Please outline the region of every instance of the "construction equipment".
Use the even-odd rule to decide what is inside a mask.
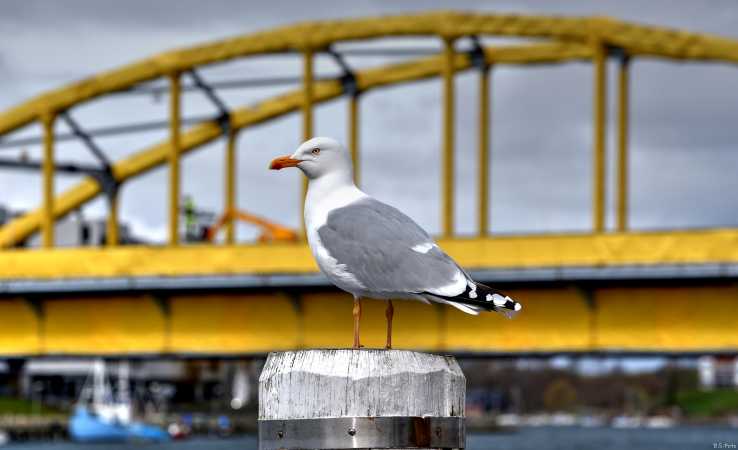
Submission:
[[[209,243],[214,241],[219,231],[227,224],[234,220],[237,220],[255,225],[261,229],[261,233],[258,239],[259,242],[282,241],[295,242],[299,239],[296,231],[285,226],[277,224],[258,216],[239,210],[231,210],[225,212],[217,221],[207,228],[206,235],[206,239]]]

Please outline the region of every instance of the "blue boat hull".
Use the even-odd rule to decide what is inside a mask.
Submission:
[[[116,423],[109,423],[102,420],[84,408],[78,408],[70,419],[69,424],[69,434],[72,439],[79,442],[122,442],[132,440],[138,440],[162,442],[170,439],[168,434],[165,431],[158,427],[139,422],[135,422],[128,425]]]

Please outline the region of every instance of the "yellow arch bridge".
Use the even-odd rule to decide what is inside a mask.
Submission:
[[[0,147],[40,144],[43,157],[37,161],[0,159],[0,166],[39,170],[42,175],[42,206],[8,222],[0,230],[0,356],[85,355],[255,355],[277,349],[349,345],[351,303],[319,274],[304,242],[236,244],[233,224],[228,224],[224,244],[179,245],[180,157],[224,136],[226,144],[224,204],[229,211],[236,210],[235,137],[245,129],[290,113],[302,114],[302,138],[313,136],[313,106],[343,96],[348,97],[348,143],[357,164],[360,151],[358,129],[361,96],[380,87],[438,77],[443,80],[441,176],[442,247],[481,280],[495,283],[526,303],[524,312],[514,322],[495,315],[470,317],[451,309],[404,302],[397,305],[396,345],[405,348],[472,354],[528,354],[568,352],[683,353],[735,353],[738,348],[738,229],[676,230],[632,233],[628,226],[628,181],[629,65],[634,57],[738,63],[738,42],[706,35],[633,24],[602,17],[578,18],[433,12],[428,14],[303,23],[163,53],[46,93],[0,113]],[[594,70],[593,110],[592,227],[586,234],[501,236],[489,232],[489,71],[497,65],[563,64],[572,61],[591,61]],[[94,99],[144,89],[147,81],[168,80],[169,118],[169,139],[111,162],[95,143],[94,136],[116,130],[90,130],[72,118],[74,108]],[[476,71],[480,100],[478,114],[478,235],[458,236],[454,224],[454,75],[464,71]],[[219,97],[218,86],[198,75],[197,68],[230,60],[282,53],[302,58],[300,89],[236,109],[228,110]],[[169,244],[161,247],[118,245],[118,186],[161,165],[168,168]],[[441,39],[442,49],[435,54],[417,54],[400,63],[353,71],[335,44],[408,36]],[[106,247],[55,248],[55,222],[101,194],[108,200]],[[615,228],[605,228],[607,61],[617,60]],[[100,166],[54,164],[56,142],[79,138],[100,160]],[[217,117],[183,120],[180,105],[183,90],[202,90],[221,112]],[[365,316],[365,343],[382,345],[382,306],[370,301]],[[314,57],[328,52],[345,71],[342,77],[331,79],[314,77]],[[59,171],[84,174],[80,182],[55,196],[54,178]],[[31,124],[40,124],[43,135],[23,140],[6,136]],[[482,39],[490,37],[527,37],[525,43],[487,46]],[[42,249],[26,249],[23,244],[40,232]],[[64,121],[71,131],[67,135],[53,131],[57,121]],[[146,128],[136,124],[117,127],[120,132]]]

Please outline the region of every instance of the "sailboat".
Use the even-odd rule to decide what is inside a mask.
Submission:
[[[99,359],[94,362],[92,370],[86,381],[69,422],[69,434],[73,440],[81,442],[94,442],[98,441],[117,442],[133,440],[156,441],[169,441],[169,435],[159,427],[141,422],[132,420],[132,404],[129,389],[129,366],[127,362],[120,362],[117,384],[117,395],[115,395],[106,375],[106,366],[103,360]]]

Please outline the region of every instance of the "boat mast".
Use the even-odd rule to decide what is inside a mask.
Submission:
[[[96,359],[93,366],[93,405],[95,406],[104,405],[106,398],[105,368],[105,362],[101,359]]]

